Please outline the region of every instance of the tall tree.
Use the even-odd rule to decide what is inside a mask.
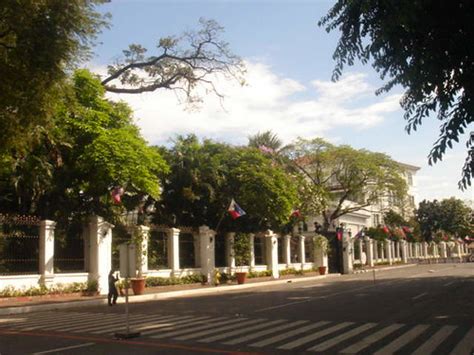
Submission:
[[[339,146],[332,145],[320,138],[309,140],[299,138],[296,142],[286,147],[282,152],[288,157],[290,166],[303,177],[310,190],[307,196],[312,199],[308,205],[315,208],[306,212],[310,214],[320,214],[323,220],[323,229],[328,230],[334,220],[349,213],[364,209],[387,197],[394,197],[401,200],[406,194],[407,186],[402,176],[402,171],[400,165],[384,154],[371,152],[366,150],[357,150],[345,145]]]
[[[222,75],[227,78],[236,79],[243,83],[244,66],[242,60],[230,51],[228,44],[219,38],[224,29],[215,20],[207,20],[200,18],[200,30],[186,32],[178,37],[163,37],[157,43],[158,53],[148,56],[147,49],[138,44],[131,44],[128,49],[123,51],[124,57],[108,67],[108,76],[103,79],[102,83],[107,91],[117,93],[137,94],[162,89],[168,89],[175,90],[178,94],[184,94],[184,99],[191,103],[201,100],[195,89],[198,84],[222,98],[222,93],[213,85],[217,75]]]
[[[320,20],[319,25],[324,26],[328,32],[339,29],[341,33],[339,41],[333,56],[337,63],[332,77],[335,81],[341,76],[344,66],[353,64],[357,58],[364,64],[370,62],[382,79],[388,78],[388,82],[378,90],[377,94],[391,90],[394,86],[401,85],[406,90],[401,101],[407,123],[406,129],[408,133],[418,128],[426,118],[435,113],[441,122],[440,134],[429,154],[429,163],[435,163],[442,159],[448,147],[452,148],[453,142],[459,142],[459,138],[474,119],[474,52],[469,44],[474,36],[474,3],[469,0],[447,1],[413,0],[358,0],[354,1],[338,0],[325,17]],[[470,185],[474,174],[474,133],[472,133],[466,143],[468,152],[463,169],[459,187],[463,189]]]
[[[72,0],[68,1],[48,0],[7,0],[2,2],[0,12],[0,154],[23,154],[42,128],[49,123],[55,103],[60,95],[61,85],[66,76],[66,71],[73,64],[87,57],[98,32],[106,25],[106,18],[96,11],[96,7],[107,0]]]
[[[248,138],[248,145],[255,148],[260,149],[265,152],[265,151],[270,152],[276,152],[283,147],[283,143],[279,137],[271,131],[266,131],[260,134],[260,132]]]

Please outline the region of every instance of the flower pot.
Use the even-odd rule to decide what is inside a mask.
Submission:
[[[244,284],[246,280],[246,278],[247,272],[236,272],[235,275],[236,275],[237,283],[240,284]]]
[[[133,292],[136,295],[140,295],[144,293],[145,287],[145,279],[143,278],[130,279]]]
[[[322,266],[318,267],[318,268],[320,275],[325,275],[326,273],[327,267],[325,266]]]

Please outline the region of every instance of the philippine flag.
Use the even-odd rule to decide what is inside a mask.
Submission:
[[[232,199],[228,209],[228,211],[234,220],[246,214],[246,212],[236,203],[234,199]]]

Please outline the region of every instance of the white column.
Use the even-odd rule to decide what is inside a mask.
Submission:
[[[314,248],[314,258],[315,266],[318,267],[326,267],[326,275],[328,272],[328,256],[326,252],[323,248],[316,246]]]
[[[362,256],[363,252],[363,241],[360,237],[358,240],[359,250],[359,260],[361,264],[362,266],[363,264],[363,260]]]
[[[408,261],[408,249],[407,244],[408,244],[406,240],[401,240],[400,244],[401,250],[401,259],[402,263],[406,264]]]
[[[40,283],[46,286],[48,286],[52,284],[54,280],[54,233],[56,225],[56,222],[49,220],[44,220],[40,222],[39,245],[39,272],[41,276]]]
[[[138,233],[140,233],[141,237],[141,244],[140,248],[137,248],[137,252],[139,253],[141,247],[141,258],[138,254],[137,256],[137,261],[140,262],[141,260],[141,265],[137,265],[137,270],[138,270],[140,274],[146,273],[148,270],[148,249],[149,235],[150,227],[141,225],[141,226],[136,227],[138,228]]]
[[[108,275],[112,267],[112,233],[113,225],[103,220],[103,218],[98,216],[94,216],[90,218],[89,227],[89,236],[90,244],[89,263],[90,261],[89,270],[89,280],[97,281],[98,285],[99,294],[108,294]]]
[[[250,250],[250,266],[249,264],[250,269],[254,268],[255,266],[255,245],[254,240],[255,242],[255,236],[254,234],[250,234],[249,236],[250,240],[249,244]]]
[[[445,258],[446,260],[447,256],[447,247],[446,242],[443,241],[439,243],[440,247],[440,254],[441,258]]]
[[[285,235],[283,238],[283,260],[286,265],[287,268],[289,268],[291,264],[291,235]]]
[[[389,265],[391,265],[393,264],[392,251],[392,241],[387,239],[386,241],[385,239],[385,246],[386,256],[388,260]]]
[[[425,241],[422,243],[423,253],[424,258],[429,258],[428,243]]]
[[[305,238],[303,235],[299,235],[301,236],[298,236],[298,257],[299,261],[301,264],[301,269],[305,268],[304,267],[305,261]]]
[[[270,230],[265,233],[265,238],[267,258],[267,264],[268,268],[272,271],[272,278],[277,279],[279,278],[278,252],[278,240],[277,235]]]
[[[455,245],[456,255],[460,260],[461,262],[462,260],[461,245],[462,244],[457,241],[456,240]]]
[[[373,240],[373,248],[374,260],[374,264],[377,264],[378,262],[379,257],[378,246],[379,244],[377,240]]]
[[[346,274],[352,274],[353,272],[353,254],[354,252],[353,243],[350,236],[349,232],[345,231],[344,230],[342,238],[343,260],[343,273]]]
[[[179,274],[180,267],[179,254],[179,238],[180,230],[176,228],[171,228],[167,230],[168,241],[167,239],[168,249],[168,266],[172,271],[172,275],[174,276]]]
[[[235,234],[234,232],[230,232],[225,235],[225,246],[226,266],[230,268],[230,273],[234,272],[236,266],[235,262],[234,243]]]
[[[201,226],[199,229],[200,242],[199,240],[200,251],[201,273],[206,279],[208,284],[211,284],[213,280],[213,275],[215,267],[215,232],[207,226]]]
[[[367,265],[371,267],[374,267],[374,242],[370,237],[366,236],[365,236],[364,240],[365,240],[366,247],[367,261]]]

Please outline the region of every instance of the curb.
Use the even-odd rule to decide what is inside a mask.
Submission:
[[[358,274],[372,272],[386,271],[389,270],[405,268],[417,266],[419,264],[406,264],[408,265],[391,266],[382,268],[374,269],[367,269],[354,271],[353,274]]]
[[[341,276],[341,274],[330,274],[315,276],[287,279],[266,281],[250,283],[239,285],[230,285],[200,289],[192,289],[148,294],[129,297],[129,303],[138,303],[156,300],[162,300],[193,295],[205,295],[262,287],[272,285],[277,285],[289,283],[294,283],[317,280]],[[104,299],[84,300],[66,302],[25,306],[0,308],[0,315],[8,315],[44,311],[87,307],[103,305],[107,305],[107,299],[103,298]]]

